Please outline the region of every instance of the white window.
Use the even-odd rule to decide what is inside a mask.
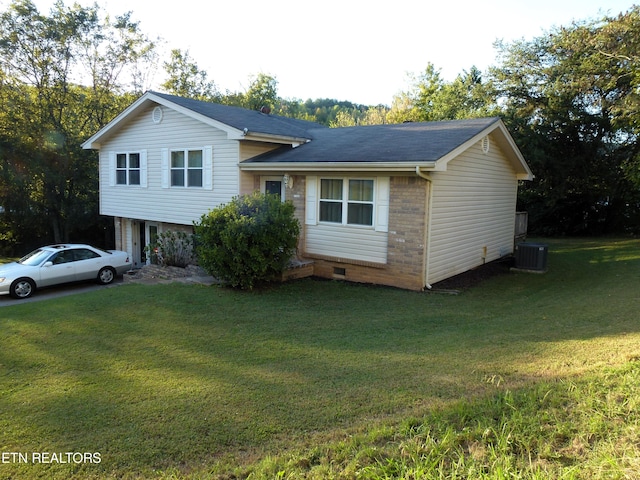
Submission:
[[[141,157],[140,153],[116,153],[116,185],[141,185]]]
[[[135,186],[147,188],[147,150],[141,150],[136,152],[116,152],[112,151],[108,153],[109,177],[108,175],[109,186]]]
[[[171,171],[170,175],[172,187],[203,187],[203,159],[204,157],[203,150],[200,149],[196,150],[175,150],[171,151]]]
[[[374,179],[346,179],[324,178],[320,180],[319,219],[322,222],[334,223],[348,225],[374,226]]]
[[[209,190],[213,189],[213,146],[206,146],[201,148],[183,149],[172,149],[164,148],[160,149],[162,174],[161,181],[162,188],[181,187],[186,187],[201,188]]]

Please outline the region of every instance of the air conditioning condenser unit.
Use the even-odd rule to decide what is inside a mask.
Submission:
[[[547,244],[535,243],[520,243],[515,246],[515,268],[517,269],[538,272],[544,272],[547,270],[548,248]]]

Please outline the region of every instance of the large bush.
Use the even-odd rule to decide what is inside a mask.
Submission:
[[[290,202],[281,202],[279,196],[255,193],[254,194],[234,197],[230,203],[221,206],[202,216],[199,223],[195,223],[196,249],[200,265],[209,273],[235,287],[251,289],[259,283],[270,281],[280,276],[295,253],[301,225],[294,216],[294,205]]]

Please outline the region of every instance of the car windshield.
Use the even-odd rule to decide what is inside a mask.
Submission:
[[[23,257],[17,262],[23,265],[34,266],[40,265],[41,263],[51,255],[51,252],[46,250],[41,249],[37,249]]]

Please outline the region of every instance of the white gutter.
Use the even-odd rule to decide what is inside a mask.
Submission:
[[[432,200],[432,179],[422,171],[420,166],[415,166],[415,171],[416,175],[426,180],[428,185],[427,206],[425,210],[425,226],[426,224],[425,233],[425,251],[423,259],[425,267],[425,285],[427,289],[431,290],[433,286],[428,283],[430,264],[431,234],[431,222]]]
[[[246,127],[241,133],[236,136],[232,139],[258,141],[266,141],[272,143],[291,144],[293,148],[311,141],[307,138],[278,135],[250,131]]]
[[[436,166],[436,162],[426,162],[419,167],[416,167],[415,163],[393,162],[277,162],[253,163],[244,161],[239,164],[240,170],[245,171],[290,171],[303,172],[330,171],[334,172],[339,171],[367,171],[371,172],[375,171],[392,172],[414,172],[416,168],[429,171],[440,171]]]

